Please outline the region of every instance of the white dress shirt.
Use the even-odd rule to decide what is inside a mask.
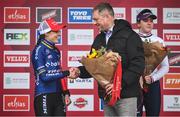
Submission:
[[[106,44],[107,44],[109,39],[112,34],[114,25],[109,29],[109,30],[105,32],[106,36]]]

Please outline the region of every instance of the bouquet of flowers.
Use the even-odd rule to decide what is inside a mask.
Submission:
[[[143,76],[146,76],[151,74],[158,66],[167,55],[168,54],[170,50],[166,47],[163,47],[163,45],[157,41],[157,42],[150,43],[148,42],[144,42],[143,44],[145,56],[145,68]],[[147,85],[144,81],[143,86],[143,88],[146,93],[148,90],[148,83]]]
[[[96,79],[103,89],[106,85],[110,83],[113,83],[113,86],[112,95],[107,95],[103,98],[108,102],[109,105],[114,105],[117,99],[120,98],[121,81],[122,75],[121,60],[119,54],[114,52],[110,51],[107,52],[105,48],[102,47],[102,48],[98,50],[92,49],[92,50],[91,54],[87,55],[87,57],[82,57],[81,61],[80,62],[84,65],[86,69],[92,76],[92,77]]]

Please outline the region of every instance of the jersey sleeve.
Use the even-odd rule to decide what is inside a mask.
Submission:
[[[36,68],[36,72],[37,76],[39,76],[40,79],[45,82],[51,81],[63,78],[67,76],[69,74],[60,71],[58,72],[54,72],[56,73],[49,72],[47,71],[47,67],[45,65],[46,61],[45,56],[47,56],[43,53],[46,53],[42,50],[44,49],[39,49],[39,51],[36,51],[35,56],[35,62],[34,60]],[[56,71],[55,69],[54,71]]]

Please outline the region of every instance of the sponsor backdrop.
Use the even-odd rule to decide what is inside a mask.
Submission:
[[[33,104],[34,96],[34,76],[31,62],[30,62],[32,50],[36,43],[38,37],[37,30],[39,23],[44,19],[50,17],[54,17],[57,22],[67,24],[67,28],[62,30],[62,36],[59,37],[59,43],[56,45],[62,54],[61,61],[63,69],[67,69],[69,67],[73,67],[81,65],[78,61],[81,56],[85,56],[89,51],[94,38],[98,33],[98,29],[93,25],[92,14],[92,10],[95,5],[104,0],[98,0],[94,1],[90,0],[80,0],[76,1],[72,0],[20,0],[17,1],[7,0],[5,1],[0,1],[0,12],[1,16],[0,29],[0,37],[1,41],[0,45],[1,49],[0,54],[0,79],[0,116],[6,115],[8,116],[13,115],[30,116],[34,116]],[[137,27],[135,21],[137,13],[142,9],[149,8],[156,14],[158,18],[155,22],[155,28],[152,32],[163,38],[168,47],[170,47],[172,52],[169,54],[170,70],[168,74],[161,80],[162,97],[161,116],[176,116],[180,115],[180,45],[180,7],[179,0],[153,0],[149,1],[139,0],[106,0],[111,3],[114,9],[116,19],[126,19],[131,23],[134,30],[137,31]],[[70,116],[76,115],[77,116],[94,116],[103,115],[103,101],[98,98],[97,91],[97,84],[93,78],[87,79],[81,79],[79,78],[75,80],[68,80],[67,83],[71,93],[72,104],[67,108],[67,115]]]

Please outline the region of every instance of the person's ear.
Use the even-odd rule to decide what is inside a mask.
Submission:
[[[140,22],[137,22],[137,27],[140,28],[141,27]]]

